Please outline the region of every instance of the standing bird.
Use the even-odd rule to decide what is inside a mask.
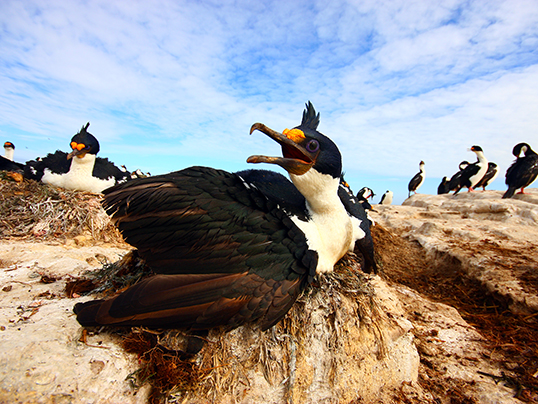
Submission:
[[[508,189],[503,196],[503,198],[511,198],[517,189],[522,188],[519,193],[523,194],[525,188],[535,181],[538,176],[538,154],[532,150],[530,146],[526,143],[518,143],[513,149],[512,153],[516,158],[513,164],[507,169],[505,182],[508,187]]]
[[[4,142],[4,149],[5,151],[4,156],[0,156],[0,171],[10,171],[14,172],[23,173],[24,171],[24,164],[14,162],[14,153],[15,147],[13,143],[9,142]]]
[[[477,183],[481,180],[486,173],[488,168],[488,162],[484,155],[482,148],[479,146],[474,145],[469,149],[477,155],[477,161],[465,167],[462,173],[461,172],[460,182],[453,195],[456,195],[464,187],[468,187],[468,192],[472,192]]]
[[[465,169],[470,163],[467,161],[461,161],[459,165],[459,171],[454,174],[449,181],[447,185],[448,190],[450,191],[454,191],[459,188],[461,181],[461,176]]]
[[[333,271],[334,264],[364,235],[345,208],[338,194],[342,165],[339,149],[329,138],[317,131],[319,116],[309,101],[299,126],[279,133],[260,123],[253,124],[251,131],[259,130],[281,145],[283,157],[251,156],[246,162],[277,164],[289,173],[291,182],[282,175],[265,170],[249,170],[233,173],[206,167],[192,167],[168,174],[133,180],[106,190],[103,205],[127,242],[138,248],[139,254],[157,275],[145,279],[113,298],[77,304],[74,309],[82,326],[103,325],[142,326],[169,328],[207,329],[218,326],[236,327],[246,322],[258,321],[264,330],[276,324],[289,310],[301,292],[317,275]]]
[[[387,190],[382,196],[381,201],[380,199],[380,204],[384,205],[388,205],[392,204],[393,196],[393,192],[389,190]]]
[[[86,129],[90,126],[89,121],[71,140],[72,152],[68,154],[58,150],[53,154],[49,154],[45,157],[27,162],[25,172],[25,177],[47,184],[71,190],[85,191],[96,193],[100,193],[105,189],[130,178],[130,173],[122,171],[106,158],[100,158],[96,156],[100,149],[99,141]]]
[[[410,181],[408,185],[408,192],[409,190],[408,197],[412,196],[411,195],[411,192],[414,192],[416,195],[416,192],[423,183],[425,179],[425,171],[424,167],[425,165],[424,161],[420,161],[419,166],[419,171]]]
[[[482,187],[484,191],[486,187],[494,181],[498,175],[499,172],[497,164],[493,162],[488,162],[488,168],[486,173],[483,177],[475,186],[475,188]]]

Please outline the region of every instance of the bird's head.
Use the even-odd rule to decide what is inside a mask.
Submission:
[[[14,151],[15,147],[14,144],[8,141],[7,140],[4,144],[4,148],[7,149],[13,149]]]
[[[89,127],[90,123],[88,122],[77,134],[72,137],[70,145],[72,149],[72,152],[68,154],[67,158],[70,159],[74,157],[83,158],[87,154],[91,154],[95,155],[99,152],[100,148],[99,143],[95,137],[91,133],[87,132],[87,128]]]
[[[327,174],[335,178],[339,178],[342,171],[341,155],[337,147],[329,138],[317,131],[317,127],[319,123],[319,112],[317,115],[311,102],[308,102],[300,125],[292,129],[285,129],[282,133],[275,131],[260,123],[255,123],[251,128],[250,133],[258,130],[267,135],[281,145],[283,157],[271,157],[260,155],[250,156],[246,161],[250,163],[267,163],[279,165],[291,174],[298,175],[303,175],[311,169],[313,169],[323,174]]]
[[[515,146],[514,147],[512,153],[515,157],[520,158],[522,154],[526,156],[529,150],[532,150],[528,144],[526,143],[520,143]]]
[[[482,148],[480,146],[474,145],[470,148],[470,151],[472,151],[476,153],[477,152],[483,152]]]

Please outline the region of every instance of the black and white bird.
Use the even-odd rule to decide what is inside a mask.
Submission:
[[[523,194],[525,188],[535,181],[538,176],[538,154],[526,143],[518,143],[513,149],[512,153],[516,158],[513,164],[507,169],[505,182],[508,187],[508,189],[503,196],[503,198],[511,198],[517,189],[521,189],[519,193]]]
[[[488,162],[488,168],[485,175],[483,177],[475,186],[475,188],[482,187],[485,192],[485,190],[486,186],[490,185],[496,178],[498,176],[499,172],[497,164],[493,162]]]
[[[23,173],[24,171],[24,164],[14,162],[14,153],[15,147],[13,143],[9,142],[4,142],[4,156],[0,156],[0,171],[9,171]]]
[[[424,161],[420,161],[419,166],[419,171],[410,181],[408,185],[408,197],[410,197],[412,192],[416,193],[417,191],[423,183],[424,182],[426,173],[425,172],[425,165]]]
[[[372,201],[375,194],[372,189],[371,189],[367,187],[363,187],[362,189],[358,191],[356,197],[361,205],[362,205],[364,209],[371,210],[372,210],[372,207],[368,199],[370,199],[371,197]]]
[[[382,196],[381,201],[380,199],[380,204],[385,205],[390,205],[392,204],[393,196],[393,192],[389,190],[387,190]]]
[[[468,192],[472,192],[477,183],[483,178],[487,171],[488,167],[488,162],[480,146],[475,145],[470,148],[470,151],[473,151],[477,157],[477,161],[465,167],[461,174],[459,184],[454,193],[455,196],[463,187],[468,187]]]
[[[444,194],[448,194],[450,192],[449,185],[449,181],[448,177],[444,176],[442,180],[438,187],[437,192],[438,195]]]
[[[299,127],[279,133],[260,123],[253,124],[251,131],[261,131],[281,145],[283,157],[251,156],[246,162],[277,164],[288,172],[291,180],[267,170],[249,170],[233,173],[206,167],[192,167],[172,173],[133,180],[106,190],[103,204],[127,242],[136,247],[140,255],[157,275],[143,280],[113,298],[77,304],[74,309],[82,326],[107,325],[207,329],[219,326],[235,327],[246,322],[258,321],[262,329],[267,329],[277,323],[288,311],[304,288],[319,274],[331,272],[336,262],[348,251],[353,250],[355,241],[364,237],[364,233],[346,210],[339,196],[339,186],[342,169],[341,155],[336,145],[327,137],[317,131],[319,116],[309,101]]]
[[[105,189],[130,178],[130,173],[122,171],[106,158],[100,158],[96,156],[100,149],[99,141],[87,130],[89,126],[89,121],[77,134],[72,137],[70,145],[72,150],[69,154],[58,150],[53,154],[49,154],[45,157],[30,161],[26,163],[25,176],[28,178],[65,189],[100,193]]]
[[[449,181],[447,185],[449,192],[454,191],[459,188],[461,181],[461,176],[465,169],[470,163],[467,161],[461,161],[459,165],[459,171],[454,174]]]

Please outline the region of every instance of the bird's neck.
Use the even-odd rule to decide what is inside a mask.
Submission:
[[[338,196],[339,179],[326,174],[322,174],[312,168],[306,173],[302,175],[298,175],[290,174],[290,178],[301,194],[305,197],[309,211],[314,214],[321,214],[340,209],[340,207],[345,210]]]
[[[316,171],[312,169],[300,176],[290,174],[293,183],[306,199],[306,205],[310,218],[309,223],[294,221],[305,233],[309,247],[318,252],[318,264],[316,270],[319,273],[331,272],[339,259],[352,247],[353,239],[353,225],[347,212],[338,195],[339,179]]]
[[[11,161],[13,161],[14,155],[14,149],[9,148],[5,148],[5,158]]]
[[[486,163],[487,164],[488,162],[486,158],[483,153],[484,152],[477,152],[476,154],[479,162],[484,163]]]
[[[81,158],[77,157],[73,157],[70,169],[70,172],[77,175],[92,175],[94,164],[95,164],[96,156],[92,154],[87,154]]]

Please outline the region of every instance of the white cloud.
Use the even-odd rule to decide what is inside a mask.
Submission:
[[[0,134],[17,144],[18,155],[31,158],[67,146],[70,138],[87,120],[102,144],[102,153],[129,166],[143,166],[156,173],[178,169],[181,161],[231,165],[235,159],[242,168],[247,155],[279,148],[262,136],[247,136],[251,124],[259,120],[278,130],[299,124],[304,102],[311,99],[322,117],[320,129],[338,142],[346,159],[346,170],[356,175],[413,176],[418,161],[429,155],[428,176],[446,176],[460,160],[472,158],[465,149],[477,142],[502,165],[511,163],[511,147],[519,140],[538,143],[535,133],[538,86],[538,3],[526,1],[422,1],[337,0],[332,2],[225,1],[221,2],[172,1],[142,2],[6,1],[0,5],[2,59],[0,63]]]

